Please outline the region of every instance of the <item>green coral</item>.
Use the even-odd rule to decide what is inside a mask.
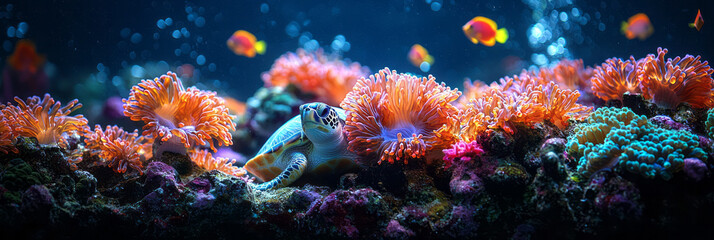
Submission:
[[[645,116],[636,115],[628,108],[600,108],[591,114],[586,123],[576,127],[573,135],[569,137],[568,152],[578,160],[578,173],[588,175],[601,170],[615,167],[639,174],[648,178],[654,178],[658,176],[668,181],[673,174],[682,170],[684,158],[698,158],[705,162],[708,155],[699,147],[698,136],[685,131],[670,130],[659,127],[649,122]]]
[[[30,165],[21,159],[17,158],[11,160],[4,172],[0,177],[0,185],[4,186],[7,190],[0,199],[7,199],[11,202],[18,203],[20,202],[21,193],[31,186],[46,183],[50,181],[49,176],[41,174],[33,169]]]
[[[707,111],[707,118],[705,124],[706,131],[709,138],[714,138],[714,108],[713,108]]]

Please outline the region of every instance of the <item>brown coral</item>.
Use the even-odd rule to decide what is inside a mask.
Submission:
[[[419,78],[408,74],[399,74],[386,68],[371,76],[360,79],[341,105],[347,112],[347,116],[345,129],[349,140],[349,149],[361,155],[381,154],[378,163],[385,161],[392,163],[396,161],[403,161],[407,163],[409,159],[421,158],[434,151],[440,153],[442,149],[447,148],[456,140],[456,135],[459,129],[457,117],[460,111],[450,103],[459,97],[460,92],[446,87],[444,83],[438,84],[433,76]]]

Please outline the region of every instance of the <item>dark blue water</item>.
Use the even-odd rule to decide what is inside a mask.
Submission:
[[[519,72],[523,67],[548,64],[561,58],[583,58],[586,65],[600,64],[608,57],[643,57],[660,46],[668,48],[672,57],[686,54],[701,55],[706,60],[712,59],[712,25],[706,23],[700,32],[688,27],[700,8],[705,20],[714,19],[714,4],[710,1],[474,1],[441,0],[367,1],[49,1],[7,0],[0,3],[0,62],[4,63],[19,38],[6,33],[9,28],[17,29],[22,22],[28,26],[21,38],[33,40],[52,68],[50,92],[61,99],[79,98],[86,105],[113,95],[126,96],[129,88],[140,78],[155,77],[148,68],[157,64],[174,71],[183,64],[191,64],[201,72],[190,83],[244,100],[263,84],[259,74],[269,70],[274,60],[284,53],[304,46],[307,39],[332,53],[331,43],[340,34],[351,47],[341,55],[369,67],[373,71],[386,67],[403,72],[423,73],[407,61],[406,55],[411,45],[418,43],[427,48],[436,60],[429,73],[451,86],[461,88],[464,77],[489,82],[506,75]],[[479,15],[491,18],[501,27],[508,29],[511,38],[505,43],[490,47],[472,44],[464,35],[460,27],[472,18]],[[235,30],[246,30],[267,42],[267,54],[249,58],[234,55],[226,46],[226,40]],[[653,36],[643,41],[626,39],[620,32],[620,23],[638,12],[647,13],[655,29]],[[157,21],[171,17],[173,24],[162,29],[157,26]],[[146,68],[145,74],[132,77],[131,70],[134,66]],[[550,32],[533,40],[533,28]],[[196,61],[200,54],[207,60],[201,65]],[[173,31],[188,32],[174,39]]]

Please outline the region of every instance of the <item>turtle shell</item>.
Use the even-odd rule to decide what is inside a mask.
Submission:
[[[281,173],[287,165],[280,162],[280,157],[289,149],[300,151],[304,151],[307,156],[312,149],[311,146],[312,142],[305,136],[300,115],[292,118],[277,130],[266,142],[258,152],[255,157],[249,160],[245,165],[246,170],[263,181],[267,181],[273,179]],[[345,111],[339,108],[335,108],[339,118],[343,120],[346,118]]]
[[[285,150],[295,146],[301,146],[310,143],[309,139],[306,138],[303,132],[300,116],[295,116],[279,128],[266,142],[258,152],[255,157],[249,160],[245,165],[246,170],[263,181],[267,181],[276,177],[283,171],[282,167],[276,165],[276,160],[282,155]]]

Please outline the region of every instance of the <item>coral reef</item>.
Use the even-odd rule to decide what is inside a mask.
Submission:
[[[593,71],[579,61],[564,60],[554,66],[521,73],[492,83],[468,82],[465,96],[430,77],[418,77],[386,69],[357,81],[340,105],[347,111],[345,125],[350,153],[339,158],[362,163],[350,172],[318,179],[305,175],[289,186],[259,191],[252,182],[255,176],[240,168],[245,159],[235,150],[250,155],[283,123],[296,115],[303,101],[329,98],[339,103],[338,95],[308,91],[323,88],[295,83],[291,77],[322,73],[324,78],[338,78],[331,71],[281,75],[270,70],[284,85],[260,89],[233,118],[224,101],[213,93],[185,87],[174,73],[138,83],[124,102],[124,111],[132,120],[145,122],[144,135],[114,126],[88,128],[84,117],[68,115],[80,106],[76,100],[64,107],[47,95],[0,106],[0,236],[4,239],[130,237],[170,239],[175,238],[347,239],[502,239],[645,238],[706,238],[714,234],[710,212],[714,212],[713,165],[714,110],[705,109],[711,104],[711,70],[706,62],[691,56],[664,60],[665,49],[658,49],[658,54],[625,61],[613,58]],[[339,61],[332,62],[320,53],[285,54],[273,69],[293,61],[312,67],[322,64],[351,69]],[[581,99],[590,90],[607,103]],[[239,146],[231,146],[230,133]],[[231,133],[237,123],[239,131]]]
[[[269,72],[263,73],[262,78],[265,83],[266,87],[270,87],[279,86],[284,87],[291,83],[303,92],[314,95],[313,101],[321,101],[333,106],[338,105],[361,77],[368,75],[368,70],[357,63],[346,63],[339,59],[332,59],[320,50],[313,52],[308,52],[303,49],[298,49],[296,53],[289,52],[283,55],[275,61]]]
[[[709,110],[708,110],[706,114],[705,126],[705,130],[708,137],[710,138],[714,138],[714,108]]]
[[[578,171],[584,174],[589,174],[606,169],[617,167],[642,175],[648,178],[660,177],[666,180],[672,178],[674,173],[682,170],[685,158],[696,158],[706,161],[707,155],[699,146],[699,137],[686,131],[670,130],[658,127],[648,121],[646,117],[637,115],[627,108],[618,109],[612,108],[599,108],[587,120],[588,124],[577,126],[569,140],[568,152],[579,160]]]
[[[396,161],[403,161],[407,163],[409,159],[421,158],[433,151],[441,151],[455,141],[458,130],[458,118],[459,110],[450,103],[461,95],[457,90],[452,90],[443,83],[438,85],[433,76],[419,78],[411,75],[396,72],[386,68],[367,78],[361,78],[340,105],[347,113],[345,130],[349,140],[349,149],[361,155],[367,155],[376,154],[380,155],[378,163],[385,161],[392,163]]]

